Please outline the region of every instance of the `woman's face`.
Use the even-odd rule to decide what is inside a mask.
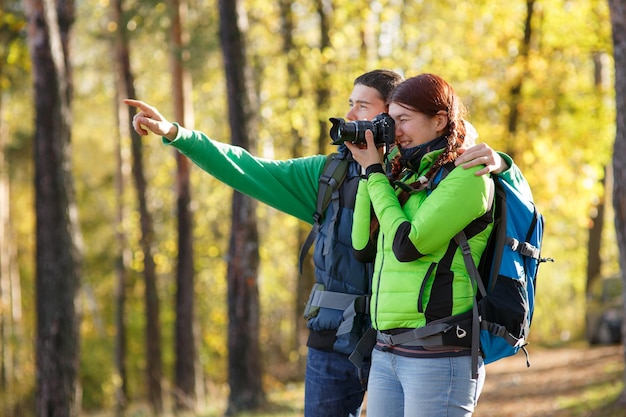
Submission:
[[[433,117],[417,111],[406,108],[396,103],[392,102],[389,106],[389,114],[394,119],[395,127],[396,143],[400,145],[403,149],[408,149],[426,143],[440,136],[444,132],[447,125],[447,116],[444,114],[439,114]]]

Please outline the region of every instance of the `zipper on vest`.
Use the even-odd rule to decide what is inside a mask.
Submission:
[[[382,257],[379,269],[375,272],[378,274],[377,279],[377,283],[375,303],[373,307],[372,316],[372,320],[375,325],[374,328],[378,328],[377,318],[378,304],[380,295],[379,288],[380,290],[380,285],[383,267],[385,259],[385,251],[381,250]],[[384,244],[385,236],[381,232],[381,249],[384,248]]]

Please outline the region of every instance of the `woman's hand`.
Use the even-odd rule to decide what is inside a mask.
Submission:
[[[170,141],[175,139],[178,131],[177,126],[170,122],[161,115],[157,109],[142,101],[131,99],[124,99],[123,102],[128,105],[139,109],[139,112],[133,117],[132,124],[135,131],[141,135],[147,135],[151,132],[157,135],[166,137]]]
[[[497,174],[507,170],[509,167],[505,160],[495,151],[485,143],[481,143],[466,149],[460,148],[458,151],[460,155],[455,161],[455,166],[462,166],[466,169],[479,165],[485,165],[485,167],[476,172],[476,176],[484,175],[490,172]]]
[[[345,142],[346,146],[351,152],[354,158],[361,166],[364,170],[375,164],[382,164],[382,159],[381,150],[375,146],[373,134],[371,130],[365,130],[366,147],[361,147],[349,142]]]

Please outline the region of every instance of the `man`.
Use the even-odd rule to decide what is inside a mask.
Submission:
[[[366,385],[360,378],[360,371],[347,359],[360,337],[369,326],[369,317],[364,302],[370,291],[372,265],[359,263],[352,254],[351,235],[353,206],[361,167],[353,160],[345,145],[340,145],[337,152],[350,161],[347,174],[339,189],[341,206],[330,204],[320,224],[313,255],[316,283],[306,309],[307,325],[309,330],[307,366],[305,380],[305,417],[346,417],[359,415]],[[271,206],[311,224],[316,210],[319,183],[327,157],[318,155],[281,161],[271,161],[253,156],[243,149],[216,141],[197,131],[192,131],[168,121],[153,107],[141,101],[126,99],[125,103],[139,109],[133,120],[133,127],[142,136],[151,132],[162,136],[163,143],[176,148],[209,174],[237,190]],[[375,70],[357,77],[349,101],[350,108],[345,118],[350,121],[370,120],[387,109],[386,100],[403,77],[393,71]],[[467,150],[458,160],[465,168],[482,164],[486,166],[479,174],[506,170],[513,162],[509,159],[505,161],[487,145],[479,145]],[[337,299],[348,300],[348,307],[330,308]]]

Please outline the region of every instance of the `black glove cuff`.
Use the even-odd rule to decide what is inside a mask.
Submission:
[[[383,173],[384,175],[384,172],[382,164],[378,163],[370,165],[366,169],[366,177],[369,178],[369,176],[373,173]]]

